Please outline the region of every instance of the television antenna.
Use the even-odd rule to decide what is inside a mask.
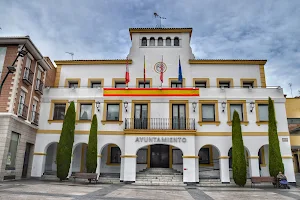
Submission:
[[[73,61],[73,59],[74,53],[72,52],[64,52],[71,55]]]
[[[166,19],[166,18],[159,15],[158,13],[154,12],[154,17],[159,19],[158,23],[156,24],[156,28],[163,28],[162,23],[161,25],[161,21],[162,19]]]
[[[289,85],[291,93],[292,98],[293,96],[292,87],[292,83],[287,84]]]

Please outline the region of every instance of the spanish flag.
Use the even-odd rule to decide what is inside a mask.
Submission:
[[[125,83],[128,84],[130,80],[129,72],[128,63],[128,57],[125,59],[127,59],[126,64],[126,68],[125,79]]]

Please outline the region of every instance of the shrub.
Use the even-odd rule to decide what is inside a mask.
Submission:
[[[278,136],[277,131],[277,127],[275,114],[274,105],[272,100],[269,96],[268,116],[268,125],[269,151],[269,155],[273,155],[271,156],[269,156],[269,172],[271,176],[276,177],[280,171],[283,172],[284,172],[284,166],[282,160],[280,149]]]
[[[97,121],[97,117],[98,116],[94,115],[92,120],[89,137],[87,152],[86,163],[87,172],[90,173],[94,173],[96,172],[97,164],[97,130],[98,126]]]
[[[233,178],[235,183],[240,186],[244,186],[246,183],[247,168],[246,167],[246,160],[244,150],[245,152],[244,147],[242,135],[241,126],[239,115],[236,111],[234,111],[232,123],[232,164]]]
[[[57,149],[57,159],[56,157],[57,163],[57,176],[60,180],[64,180],[67,178],[70,166],[71,161],[72,151],[74,140],[75,120],[75,114],[76,116],[74,102],[71,102],[69,108],[68,106],[67,112],[64,119],[61,133],[60,138]]]

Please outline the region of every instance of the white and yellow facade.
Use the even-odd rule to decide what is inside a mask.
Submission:
[[[289,132],[286,118],[285,99],[281,88],[267,88],[265,79],[264,66],[267,60],[199,60],[194,57],[190,44],[192,28],[137,29],[129,29],[132,45],[127,60],[78,60],[56,61],[57,71],[54,88],[45,89],[41,109],[41,113],[34,154],[32,173],[32,177],[41,177],[47,171],[56,171],[55,156],[56,145],[59,140],[63,120],[54,119],[54,110],[57,104],[65,105],[65,109],[72,100],[76,105],[76,124],[72,163],[69,174],[85,170],[85,153],[91,123],[91,119],[81,119],[81,105],[91,105],[88,115],[96,114],[98,118],[98,162],[97,173],[120,173],[120,181],[131,182],[136,181],[136,173],[151,167],[166,167],[175,169],[183,173],[183,183],[194,183],[199,182],[199,178],[212,177],[218,177],[222,183],[229,183],[231,177],[230,158],[230,150],[232,146],[231,131],[231,111],[234,106],[241,107],[243,137],[248,163],[248,176],[269,176],[268,167],[268,124],[264,121],[260,120],[259,105],[265,104],[270,96],[274,101],[280,146],[285,172],[289,182],[295,182]],[[213,120],[204,119],[204,110],[206,105],[212,105],[213,111]],[[161,88],[160,76],[157,63],[162,62],[162,55],[164,66],[164,81]],[[124,80],[126,63],[128,63],[130,74],[130,82],[121,89]],[[181,61],[183,80],[180,86],[177,85],[179,55]],[[149,88],[139,88],[143,82],[144,56],[146,65],[146,77]],[[109,112],[115,111],[118,107],[117,120],[111,120]],[[136,120],[136,116],[141,114],[136,109],[144,110],[143,122]],[[242,86],[249,83],[253,86],[249,89]],[[178,116],[184,121],[173,120]],[[92,88],[93,83],[98,86]],[[173,85],[183,88],[174,88]]]

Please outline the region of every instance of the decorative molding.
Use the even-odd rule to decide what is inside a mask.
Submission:
[[[192,156],[182,156],[182,158],[199,158],[199,156],[194,156],[190,155]]]
[[[91,65],[108,64],[132,64],[132,60],[131,59],[125,60],[127,59],[119,59],[121,60],[115,59],[117,60],[55,60],[56,65]]]
[[[268,60],[220,60],[212,59],[202,60],[190,59],[189,62],[189,64],[228,64],[245,65],[265,65],[267,61]]]
[[[122,155],[119,157],[124,158],[136,158],[138,156],[136,155]]]
[[[48,154],[41,152],[34,152],[33,155],[37,155],[46,156]]]

